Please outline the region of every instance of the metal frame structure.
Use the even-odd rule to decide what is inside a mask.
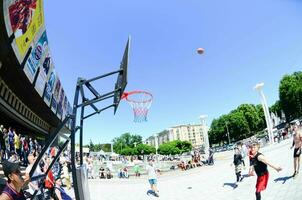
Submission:
[[[80,130],[79,139],[80,150],[79,152],[80,162],[80,166],[84,165],[83,164],[83,130],[84,120],[96,114],[98,114],[114,106],[114,113],[115,113],[121,99],[121,97],[127,84],[127,69],[130,44],[130,39],[129,37],[126,47],[120,69],[103,75],[92,78],[87,80],[83,78],[78,78],[76,86],[74,98],[73,109],[72,114],[66,116],[66,117],[57,128],[50,138],[47,141],[44,147],[39,155],[30,172],[30,176],[32,181],[47,177],[47,174],[60,155],[67,146],[68,143],[71,142],[71,157],[72,175],[74,191],[76,200],[84,200],[80,199],[80,195],[76,173],[77,166],[76,165],[76,157],[75,146],[76,134],[78,130]],[[59,136],[63,136],[59,134],[62,128],[66,125],[71,119],[71,133],[69,137],[65,136],[66,141],[59,149],[59,151],[55,157],[52,161],[47,170],[43,175],[32,177],[35,171],[47,150]],[[119,74],[118,77],[117,82],[115,85],[115,89],[112,91],[101,95],[91,84],[92,82],[115,74]],[[106,106],[99,109],[93,104],[110,98],[114,99],[112,104]],[[84,91],[85,86],[94,96],[93,100],[86,98]],[[90,106],[93,108],[94,112],[85,116],[85,106]],[[78,109],[81,109],[80,116],[80,123],[77,127],[77,114]],[[34,194],[32,198],[33,199],[38,190]],[[81,100],[79,103],[79,98],[81,95]]]
[[[84,165],[83,164],[83,128],[84,120],[96,114],[98,114],[112,107],[118,106],[114,103],[99,109],[93,104],[110,98],[113,98],[115,93],[122,90],[122,88],[118,88],[112,91],[105,94],[101,95],[94,89],[90,83],[96,80],[104,78],[113,75],[117,73],[123,73],[123,69],[121,69],[116,71],[87,80],[80,78],[78,80],[75,93],[73,108],[73,116],[77,116],[77,110],[81,108],[80,117],[80,125],[77,127],[80,131],[79,137],[80,147],[79,155],[80,159],[80,166]],[[75,148],[75,135],[77,130],[76,125],[76,117],[72,119],[71,132],[71,155],[72,173],[73,183],[75,195],[77,200],[79,200],[79,193],[78,182],[76,177]],[[90,90],[90,92],[96,97],[91,100],[87,99],[84,93],[84,87]],[[90,114],[85,115],[84,111],[86,106],[90,106],[96,111]],[[79,102],[79,98],[80,94],[82,102]]]

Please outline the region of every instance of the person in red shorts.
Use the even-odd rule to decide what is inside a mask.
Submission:
[[[269,173],[267,167],[267,165],[273,168],[278,172],[282,170],[282,168],[274,165],[267,160],[262,153],[258,152],[260,147],[258,143],[256,142],[251,145],[251,161],[250,159],[251,168],[250,175],[253,175],[253,172],[254,170],[257,176],[256,189],[256,200],[261,200],[261,191],[265,190],[266,189],[269,177]]]

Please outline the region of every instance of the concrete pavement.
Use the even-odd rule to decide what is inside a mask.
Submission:
[[[232,154],[229,153],[220,160],[216,161],[214,166],[206,166],[197,168],[182,172],[178,171],[166,173],[158,177],[159,198],[153,197],[146,194],[149,187],[147,177],[138,178],[102,180],[97,179],[93,180],[89,180],[89,188],[92,200],[142,200],[155,199],[168,200],[199,199],[218,200],[222,199],[241,200],[251,200],[255,199],[255,189],[256,177],[247,177],[241,182],[237,188],[233,188],[235,178],[234,167],[229,166],[232,162]],[[293,173],[293,150],[290,150],[291,140],[285,140],[278,144],[271,145],[260,150],[271,162],[282,167],[282,171],[278,173],[269,167],[270,177],[266,191],[262,192],[262,199],[267,200],[294,200],[302,199],[302,174],[294,178],[290,177]],[[243,174],[248,173],[246,168]]]

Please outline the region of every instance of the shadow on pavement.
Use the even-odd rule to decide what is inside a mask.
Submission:
[[[248,174],[243,174],[242,177],[245,178],[250,177],[250,175]]]
[[[286,181],[294,177],[292,176],[286,176],[284,177],[280,177],[275,179],[274,181],[276,182],[283,181],[282,185],[283,183],[284,185]]]
[[[234,189],[238,187],[239,186],[235,183],[225,183],[224,182],[223,187],[225,186],[229,186],[233,188]]]

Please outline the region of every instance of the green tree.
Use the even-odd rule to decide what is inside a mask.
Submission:
[[[279,117],[281,118],[282,114],[282,109],[281,105],[280,100],[278,100],[275,102],[276,103],[272,105],[269,109],[269,111],[274,113]]]
[[[257,104],[259,105],[256,105],[256,109],[260,120],[258,126],[257,131],[260,131],[266,128],[266,124],[264,112],[263,108],[261,104]]]
[[[188,141],[184,141],[177,140],[169,142],[160,145],[158,149],[158,153],[164,155],[171,155],[180,154],[184,152],[188,152],[192,150],[192,144]]]
[[[224,125],[223,127],[224,122],[221,126],[221,121],[219,117],[218,119],[214,119],[211,124],[210,129],[208,133],[209,137],[209,140],[210,144],[219,144],[223,141],[224,133],[225,135],[224,129]]]
[[[302,72],[296,72],[291,75],[286,75],[281,79],[279,87],[279,94],[280,104],[285,114],[286,118],[288,122],[294,119],[302,116]]]
[[[235,140],[236,141],[245,138],[250,135],[250,131],[248,123],[242,111],[235,110],[228,115],[228,120],[227,124],[229,131],[229,133],[231,140]]]
[[[106,144],[101,144],[101,150],[103,150],[105,152],[111,152],[111,144],[109,143],[104,143]]]
[[[135,155],[144,155],[155,154],[156,152],[156,151],[155,147],[145,144],[138,144],[134,149]]]
[[[229,123],[229,114],[227,115],[221,115],[218,119],[214,119],[212,122],[209,133],[209,137],[210,143],[215,144],[219,144],[226,143],[228,142],[227,127]]]
[[[192,150],[192,146],[191,142],[187,141],[183,141],[177,140],[176,141],[172,141],[173,146],[177,147],[180,151],[180,153],[188,152]]]
[[[142,137],[139,135],[132,135],[129,133],[125,133],[118,137],[114,138],[113,141],[113,148],[115,152],[120,154],[122,150],[123,149],[127,147],[134,148],[135,145],[133,144],[138,144],[142,143]]]
[[[169,143],[161,144],[158,149],[158,153],[162,155],[173,155],[180,154],[181,152],[179,148],[178,148],[170,142]]]
[[[134,149],[130,147],[125,147],[125,148],[121,150],[120,154],[123,155],[127,156],[132,155],[134,155]]]
[[[249,131],[248,136],[250,136],[257,132],[258,131],[258,127],[261,120],[258,114],[256,107],[252,104],[241,104],[237,109],[237,110],[242,112],[248,124],[248,125],[250,132]]]
[[[250,119],[256,119],[257,121],[257,112],[256,108],[251,107],[253,106],[244,105],[230,112],[229,114],[225,115],[221,115],[218,119],[214,119],[211,124],[211,126],[209,132],[209,136],[210,144],[218,144],[220,145],[224,143],[228,143],[228,131],[230,139],[235,141],[241,139],[242,139],[250,135],[251,133],[248,122],[246,118]],[[253,125],[250,125],[256,129],[255,124],[250,123]],[[245,111],[246,115],[244,113]]]
[[[90,138],[89,146],[88,144],[88,146],[90,151],[94,151],[94,144]]]

